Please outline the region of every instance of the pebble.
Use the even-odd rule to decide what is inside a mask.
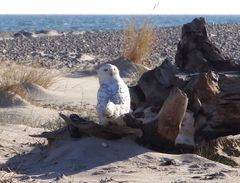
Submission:
[[[8,60],[23,64],[33,63],[34,64],[40,64],[47,67],[59,69],[67,67],[71,69],[78,68],[89,69],[94,68],[101,63],[110,61],[121,56],[121,44],[123,41],[123,30],[96,30],[94,31],[82,31],[80,35],[77,31],[64,32],[51,36],[52,35],[40,36],[25,36],[13,37],[18,32],[12,33],[8,33],[10,37],[6,38],[4,37],[5,33],[0,33],[0,61]],[[164,27],[155,29],[155,36],[151,54],[145,59],[144,64],[145,65],[151,68],[160,65],[164,59],[174,60],[177,49],[177,45],[180,40],[181,34],[181,26],[175,27]],[[239,35],[240,25],[236,24],[216,24],[212,25],[207,25],[207,29],[209,38],[223,53],[227,57],[239,61],[240,59],[240,46]],[[79,61],[79,56],[85,54],[93,56],[93,61],[85,60]],[[32,35],[25,32],[23,33],[27,35]]]
[[[104,142],[101,143],[102,147],[107,148],[110,146],[106,143]]]

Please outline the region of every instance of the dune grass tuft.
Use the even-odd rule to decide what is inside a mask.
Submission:
[[[136,21],[133,19],[129,19],[127,22],[127,26],[123,33],[122,52],[122,57],[129,60],[134,63],[142,64],[144,59],[150,54],[152,47],[155,35],[153,27],[150,24],[148,20],[145,20],[141,26],[137,27]]]
[[[235,162],[229,158],[218,154],[215,152],[214,151],[210,144],[204,144],[206,145],[202,145],[196,152],[197,155],[201,156],[210,160],[214,161],[227,165],[233,166],[237,166],[236,162]]]
[[[23,87],[24,84],[29,83],[36,84],[45,88],[48,88],[54,81],[57,75],[55,74],[50,70],[42,68],[35,68],[24,66],[13,64],[9,64],[1,63],[0,66],[0,93],[5,94],[14,95],[18,95],[25,99],[29,99],[28,95],[28,91]]]

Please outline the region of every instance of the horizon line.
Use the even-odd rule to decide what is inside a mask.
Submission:
[[[76,14],[60,13],[48,14],[42,13],[44,14],[39,13],[33,14],[27,13],[21,14],[23,13],[0,13],[0,17],[2,15],[47,15],[45,16],[54,15],[64,15],[69,16],[67,15],[74,16],[92,16],[90,15],[97,16],[128,16],[240,16],[240,14]]]

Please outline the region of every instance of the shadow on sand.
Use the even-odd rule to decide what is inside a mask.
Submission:
[[[8,169],[20,174],[19,179],[23,180],[30,177],[33,179],[45,180],[52,179],[56,179],[62,175],[70,176],[78,173],[115,162],[120,161],[125,161],[132,157],[151,151],[147,149],[136,144],[130,137],[126,137],[121,139],[115,140],[108,140],[92,137],[84,137],[80,139],[67,138],[67,139],[58,140],[52,145],[40,150],[39,147],[36,147],[29,152],[25,154],[16,155],[10,159],[4,164],[0,165],[1,170]]]

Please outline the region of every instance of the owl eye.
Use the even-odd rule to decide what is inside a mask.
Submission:
[[[104,69],[105,72],[109,71],[107,70],[109,69]]]

